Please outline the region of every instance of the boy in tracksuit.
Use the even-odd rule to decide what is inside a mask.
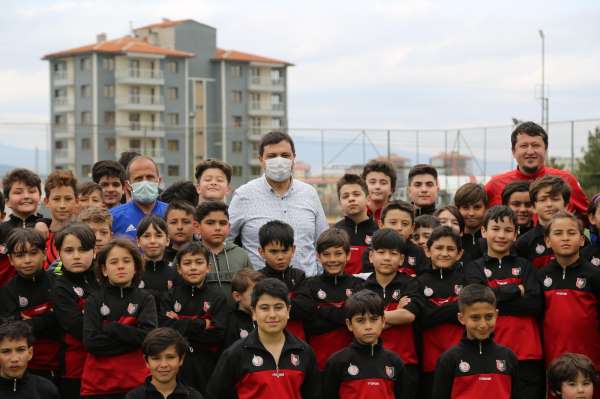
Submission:
[[[422,306],[422,297],[418,292],[418,285],[417,280],[397,271],[403,262],[403,252],[405,241],[394,229],[381,229],[374,234],[370,254],[370,260],[374,267],[375,272],[368,277],[365,284],[365,288],[374,292],[381,296],[384,302],[386,324],[388,328],[384,330],[381,336],[385,348],[399,355],[405,364],[406,369],[406,384],[402,398],[415,398],[418,384],[418,360],[415,342],[414,323],[420,314]]]
[[[586,260],[596,267],[600,267],[600,244],[597,240],[595,243],[590,243],[583,248],[581,252],[582,258]],[[587,214],[590,225],[596,229],[596,231],[600,232],[600,208],[598,205],[600,202],[600,196],[596,194],[590,204],[588,208]]]
[[[37,230],[17,228],[13,230],[8,239],[6,246],[8,257],[17,274],[3,287],[0,305],[2,319],[7,320],[23,320],[31,326],[33,334],[36,338],[33,344],[35,354],[29,363],[29,371],[53,379],[57,384],[59,380],[59,357],[62,331],[57,320],[51,295],[55,280],[53,275],[43,270],[45,245],[45,238]]]
[[[462,238],[462,245],[466,258],[471,259],[477,259],[482,256],[481,246],[480,242],[482,238],[481,231],[481,226],[485,212],[488,199],[484,188],[481,184],[473,183],[465,183],[456,191],[454,199],[455,205],[457,207],[465,222],[465,226]]]
[[[291,334],[285,331],[290,309],[289,293],[285,284],[276,279],[266,278],[255,284],[251,304],[254,318],[257,324],[257,329],[253,331],[246,338],[236,342],[222,354],[209,383],[207,390],[207,399],[271,399],[275,398],[312,399],[321,398],[320,381],[314,353],[308,345]]]
[[[294,300],[297,292],[306,279],[304,271],[293,267],[290,263],[295,251],[294,240],[294,232],[292,227],[288,224],[277,220],[273,220],[263,225],[259,230],[259,242],[260,246],[258,251],[265,261],[265,267],[259,270],[265,277],[278,279],[285,283],[290,293],[290,299]],[[287,330],[302,340],[306,340],[304,328],[301,318],[296,309],[292,307],[290,313],[290,319],[286,326]]]
[[[432,398],[437,399],[512,399],[517,392],[515,388],[515,381],[518,365],[518,361],[514,353],[508,348],[498,344],[492,338],[498,312],[493,291],[488,287],[478,284],[472,284],[463,288],[459,296],[458,303],[459,308],[458,319],[465,326],[466,334],[460,342],[447,351],[439,358],[435,372]]]
[[[220,348],[223,342],[228,310],[225,296],[218,288],[206,284],[206,278],[209,269],[208,262],[209,257],[207,249],[200,242],[190,242],[180,249],[177,256],[177,270],[181,278],[182,282],[170,290],[163,297],[161,302],[160,319],[161,325],[173,328],[181,333],[189,341],[190,349],[185,358],[181,374],[183,383],[192,387],[204,394],[207,384],[215,366]]]
[[[538,280],[542,286],[545,299],[545,308],[543,322],[543,345],[546,365],[565,352],[579,353],[589,356],[596,368],[600,368],[600,334],[598,309],[600,296],[600,272],[597,267],[592,265],[580,257],[579,250],[584,241],[581,224],[575,217],[565,212],[558,212],[546,226],[546,245],[552,249],[556,259],[544,268],[538,271]]]
[[[420,325],[422,330],[422,371],[419,398],[431,398],[433,378],[436,364],[441,354],[459,342],[464,334],[464,330],[460,325],[457,318],[458,309],[457,300],[462,289],[466,284],[464,267],[460,260],[463,254],[461,237],[448,226],[441,226],[434,229],[428,241],[426,253],[431,262],[431,267],[417,277],[419,288],[425,299]]]
[[[517,218],[517,238],[526,233],[533,227],[533,216],[534,210],[529,193],[530,182],[526,181],[516,181],[506,185],[502,191],[501,197],[502,199],[502,204],[512,209]]]
[[[350,254],[350,244],[348,236],[345,231],[337,228],[330,228],[322,233],[318,238],[316,248],[319,261],[324,269],[323,274],[309,278],[303,284],[292,304],[298,311],[303,320],[309,343],[315,352],[319,369],[323,371],[327,359],[334,353],[350,344],[352,340],[352,336],[345,323],[344,303],[352,294],[360,289],[364,282],[360,279],[344,272],[347,260]]]
[[[165,249],[164,260],[169,265],[175,268],[175,257],[179,249],[184,245],[194,239],[194,229],[195,225],[194,221],[195,207],[188,202],[183,200],[172,200],[165,211],[164,217],[168,230],[169,246]]]
[[[335,399],[369,399],[374,398],[393,399],[402,397],[404,370],[404,364],[398,355],[384,348],[380,339],[385,323],[383,300],[376,294],[367,290],[362,290],[348,298],[344,307],[347,326],[355,338],[351,345],[337,352],[328,360],[323,378],[323,397]]]
[[[495,329],[495,341],[511,349],[516,355],[519,361],[519,371],[516,382],[516,397],[529,398],[539,398],[543,396],[544,388],[543,357],[540,331],[538,325],[538,319],[542,312],[543,301],[535,271],[528,261],[511,253],[511,248],[516,236],[518,226],[516,216],[509,207],[498,205],[491,208],[486,212],[481,232],[487,241],[486,255],[467,266],[467,279],[469,283],[478,283],[489,286],[496,296],[499,312]]]
[[[350,238],[351,250],[351,254],[345,269],[347,274],[356,274],[361,272],[363,267],[363,253],[367,251],[374,233],[379,228],[374,219],[368,215],[368,208],[367,204],[368,188],[366,183],[360,176],[353,174],[346,174],[337,181],[337,189],[340,206],[344,218],[336,223],[335,227],[345,230],[348,234]]]

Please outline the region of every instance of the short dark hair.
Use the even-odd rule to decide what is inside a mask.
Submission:
[[[482,226],[487,229],[490,221],[493,221],[498,223],[502,221],[506,218],[516,227],[518,226],[517,219],[516,215],[511,208],[505,205],[495,205],[487,210],[484,216]]]
[[[41,180],[39,176],[33,172],[27,169],[23,168],[19,168],[11,170],[4,178],[2,182],[4,198],[9,199],[9,194],[12,187],[15,183],[20,182],[27,186],[36,188],[41,196]]]
[[[374,292],[366,289],[363,289],[353,294],[345,301],[344,310],[346,319],[351,320],[353,316],[369,314],[380,316],[384,316],[384,304],[382,298]]]
[[[110,252],[117,247],[121,248],[129,252],[132,257],[134,262],[135,272],[132,283],[132,287],[136,285],[144,271],[144,263],[140,251],[130,239],[124,238],[114,238],[99,251],[97,255],[97,262],[94,270],[97,280],[106,284],[108,284],[108,278],[103,275],[102,270],[106,265],[107,259]]]
[[[365,182],[359,175],[355,174],[345,173],[337,182],[337,190],[338,198],[340,198],[340,193],[343,186],[352,184],[359,185],[367,197],[368,193],[368,188]]]
[[[285,302],[288,306],[290,305],[289,292],[288,288],[285,283],[275,278],[264,278],[256,283],[253,290],[251,300],[251,307],[255,308],[260,297],[265,294],[280,299]]]
[[[513,151],[516,146],[518,135],[523,134],[533,137],[537,136],[542,137],[545,147],[548,148],[548,136],[544,129],[539,125],[531,121],[521,123],[516,126],[511,134],[511,146]]]
[[[5,211],[5,198],[2,192],[0,190],[0,213],[4,213]]]
[[[144,339],[141,346],[145,358],[158,355],[171,346],[175,346],[176,353],[180,358],[184,357],[188,348],[188,341],[177,331],[168,327],[159,327],[149,332]]]
[[[279,220],[271,220],[259,228],[259,243],[262,248],[271,243],[280,243],[286,250],[294,245],[294,229],[288,224]]]
[[[164,219],[157,215],[149,214],[142,219],[138,224],[136,228],[136,237],[139,238],[147,231],[150,226],[157,230],[159,230],[168,235],[168,228],[166,223]]]
[[[190,204],[189,202],[181,200],[175,200],[169,204],[166,210],[164,215],[164,219],[167,220],[168,219],[168,215],[171,211],[178,210],[185,212],[186,215],[190,215],[194,217],[196,211],[195,207]]]
[[[123,151],[125,152],[121,152],[118,162],[121,165],[125,172],[125,177],[130,162],[135,158],[141,156],[142,154],[138,152],[134,151]]]
[[[225,215],[227,219],[229,219],[228,206],[224,202],[220,201],[205,201],[198,205],[195,211],[194,217],[196,222],[201,223],[210,213],[215,212],[221,212]]]
[[[459,229],[461,233],[463,233],[465,228],[465,222],[463,217],[456,206],[452,205],[447,205],[447,206],[440,208],[436,209],[436,210],[433,214],[434,217],[438,218],[438,222],[439,220],[439,216],[442,212],[447,211],[453,215],[457,220],[459,224]]]
[[[455,232],[451,227],[447,226],[441,226],[434,228],[426,244],[429,250],[435,242],[440,239],[444,237],[450,237],[458,249],[459,253],[462,249],[462,241],[460,235]]]
[[[36,248],[44,252],[46,245],[46,241],[40,232],[31,228],[15,228],[9,235],[6,244],[6,250],[7,254],[14,254],[25,250],[28,243],[32,248]]]
[[[201,242],[195,241],[190,241],[183,245],[178,251],[174,262],[178,265],[180,264],[182,258],[186,255],[202,255],[205,259],[208,265],[209,261],[209,251]]]
[[[552,227],[556,220],[561,219],[567,219],[571,220],[577,224],[579,233],[583,235],[584,233],[584,228],[583,224],[580,219],[575,216],[567,211],[561,210],[552,216],[550,220],[546,226],[545,225],[544,236],[547,237],[550,235]]]
[[[502,192],[501,196],[503,205],[508,205],[512,194],[519,192],[529,192],[530,185],[530,181],[516,181],[510,183],[505,186]]]
[[[412,181],[415,176],[425,174],[433,176],[437,182],[438,177],[438,173],[436,168],[429,164],[417,164],[410,169],[408,175],[408,184],[410,185]]]
[[[198,204],[199,195],[194,184],[190,181],[180,181],[172,184],[163,191],[159,196],[159,200],[166,203],[170,203],[174,201],[184,201],[188,203],[194,207]]]
[[[51,191],[59,187],[70,187],[73,191],[73,193],[76,197],[78,193],[77,188],[77,180],[71,170],[57,170],[49,174],[44,186],[45,196],[50,198]]]
[[[588,215],[593,215],[595,214],[598,207],[598,205],[600,202],[600,193],[596,193],[592,198],[588,207],[587,212]]]
[[[594,388],[597,388],[600,382],[599,374],[590,358],[583,354],[569,353],[565,353],[552,361],[547,370],[547,375],[548,385],[551,392],[559,396],[561,391],[562,383],[576,380],[579,374],[593,383]]]
[[[386,249],[393,250],[397,250],[404,254],[406,245],[406,240],[395,230],[389,228],[385,228],[376,231],[373,235],[371,242],[371,246],[373,250]]]
[[[12,341],[20,340],[21,339],[25,339],[29,348],[33,345],[34,339],[32,327],[24,321],[19,320],[17,321],[10,321],[0,324],[0,342],[6,339]]]
[[[221,170],[224,174],[229,184],[231,182],[232,172],[232,167],[228,164],[222,161],[214,159],[208,159],[203,161],[202,161],[196,166],[195,173],[195,177],[197,181],[201,179],[202,174],[209,169],[217,169]]]
[[[493,306],[496,306],[496,298],[494,293],[490,287],[480,284],[470,284],[463,288],[460,293],[458,300],[459,311],[462,312],[464,311],[466,307],[470,306],[476,303],[487,303]]]
[[[233,275],[231,282],[231,291],[241,293],[245,292],[250,286],[251,283],[255,284],[266,277],[261,273],[249,267],[245,267],[240,270]]]
[[[289,134],[283,132],[277,131],[273,131],[264,135],[261,140],[259,146],[259,156],[262,157],[264,153],[265,146],[277,144],[283,141],[287,141],[291,146],[292,154],[295,155],[295,146],[293,140]]]
[[[103,198],[103,192],[102,188],[99,184],[92,181],[87,181],[89,182],[84,182],[78,185],[77,190],[77,194],[80,196],[86,196],[90,195],[94,192],[98,191],[100,194],[101,198]]]
[[[405,201],[399,200],[395,200],[397,201],[392,201],[387,204],[383,209],[381,213],[381,221],[384,222],[388,212],[394,210],[398,210],[407,213],[409,216],[413,224],[415,221],[415,210],[413,205]]]
[[[120,162],[109,160],[102,160],[95,163],[92,168],[92,179],[94,183],[99,183],[102,177],[118,177],[122,184],[126,181],[125,169]]]
[[[395,191],[397,178],[396,171],[394,165],[390,161],[378,159],[371,159],[364,167],[361,176],[363,180],[367,181],[367,175],[372,172],[379,172],[385,175],[390,178],[391,190],[392,194]]]
[[[62,247],[64,241],[67,236],[72,235],[80,240],[82,248],[87,251],[95,248],[96,239],[94,231],[87,225],[83,223],[78,222],[69,224],[60,229],[56,235],[55,240],[55,245],[59,252],[61,251]]]
[[[433,229],[439,226],[440,226],[439,220],[435,217],[434,216],[425,214],[426,215],[421,215],[415,218],[415,230],[419,228],[429,228]]]
[[[455,205],[458,207],[473,205],[481,201],[485,207],[488,201],[488,198],[484,188],[481,184],[473,183],[465,183],[456,191],[454,199]]]
[[[350,253],[350,240],[349,236],[346,231],[335,227],[331,227],[321,233],[317,239],[316,250],[319,254],[328,249],[334,247],[342,247],[347,254]]]
[[[564,180],[559,177],[554,175],[547,174],[535,180],[531,183],[529,192],[531,201],[535,204],[538,195],[540,190],[550,187],[550,191],[549,194],[552,195],[560,194],[563,198],[565,207],[567,206],[570,200],[571,190],[568,184]]]

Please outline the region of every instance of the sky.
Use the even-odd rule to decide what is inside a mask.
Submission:
[[[162,18],[179,19],[190,18],[217,28],[217,46],[283,59],[296,65],[289,70],[289,126],[293,128],[414,129],[509,125],[512,118],[540,120],[540,105],[535,93],[541,78],[541,40],[537,30],[544,29],[546,39],[546,80],[550,96],[550,121],[600,117],[600,3],[596,1],[501,1],[489,2],[458,0],[452,1],[407,0],[249,1],[240,0],[120,1],[61,0],[55,1],[4,0],[0,23],[0,136],[16,131],[6,123],[43,123],[49,121],[49,67],[41,58],[44,54],[95,42],[97,33],[106,32],[109,39],[128,34],[131,23],[134,27],[156,22]],[[36,133],[11,136],[11,144],[24,147],[44,146],[45,130],[40,126]]]

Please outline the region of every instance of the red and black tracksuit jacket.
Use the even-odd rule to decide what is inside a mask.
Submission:
[[[60,368],[60,355],[62,331],[59,325],[51,296],[55,281],[55,276],[43,270],[39,270],[31,278],[26,278],[18,274],[7,284],[3,287],[1,307],[3,317],[7,320],[19,320],[26,316],[31,318],[25,321],[32,327],[33,334],[36,338],[33,345],[34,355],[28,366],[31,370],[44,372],[44,374],[56,374]]]
[[[82,375],[87,353],[83,344],[83,314],[86,301],[90,294],[99,290],[99,287],[92,269],[82,273],[73,273],[63,268],[61,277],[57,277],[52,295],[56,316],[60,326],[64,332],[63,357],[63,377],[69,379],[80,379]]]
[[[543,358],[540,330],[538,323],[543,311],[543,299],[540,287],[537,280],[536,271],[526,259],[509,254],[501,259],[494,258],[487,255],[469,264],[466,269],[468,284],[477,283],[489,286],[495,293],[499,311],[494,334],[494,340],[500,344],[509,347],[516,355],[519,361],[538,360]],[[524,286],[524,295],[522,295],[518,285]]]
[[[24,220],[13,214],[11,214],[8,220],[0,224],[0,287],[1,287],[10,281],[16,274],[16,270],[10,263],[7,255],[5,246],[9,235],[16,228],[34,228],[36,223],[43,220],[43,216],[39,214],[30,215]]]
[[[300,269],[295,268],[291,265],[283,271],[276,270],[267,265],[258,271],[268,278],[275,278],[285,283],[288,288],[290,294],[290,298],[292,301],[295,299],[297,292],[306,279],[304,271]],[[290,316],[286,329],[300,339],[306,342],[306,337],[304,327],[301,318],[296,309],[292,306]]]
[[[314,353],[308,344],[298,339],[292,334],[285,332],[285,341],[278,363],[259,340],[257,329],[246,338],[235,343],[223,353],[218,362],[207,388],[207,399],[272,399],[276,398],[295,399],[316,399],[321,398],[320,384],[320,377],[318,372]]]
[[[180,281],[179,275],[175,267],[171,267],[167,261],[163,259],[164,260],[155,261],[145,260],[145,269],[139,282],[138,287],[149,292],[154,296],[157,307],[160,302],[162,294],[166,292]]]
[[[143,383],[148,374],[141,350],[141,344],[148,332],[157,327],[157,318],[156,307],[152,295],[138,288],[135,280],[130,287],[102,286],[99,291],[92,293],[87,299],[84,309],[83,342],[88,354],[81,379],[81,396],[123,394]]]
[[[216,363],[224,337],[228,314],[227,301],[225,295],[219,288],[209,285],[204,282],[200,287],[183,282],[163,295],[160,307],[160,325],[176,329],[187,339],[190,346],[180,373],[184,384],[191,386],[203,393]],[[166,316],[167,311],[177,313],[178,319],[172,319]],[[206,320],[211,321],[208,330]]]
[[[417,320],[420,316],[423,301],[422,297],[418,292],[418,284],[416,279],[407,276],[401,273],[397,273],[395,277],[386,287],[382,287],[377,281],[374,273],[368,277],[365,283],[365,288],[370,290],[381,296],[384,302],[386,312],[396,310],[401,297],[408,296],[412,301],[404,308],[414,314]],[[390,350],[400,356],[406,366],[418,365],[418,360],[415,341],[415,334],[413,324],[407,324],[405,325],[396,325],[384,330],[381,335],[384,348]]]
[[[302,285],[295,299],[292,303],[292,308],[296,307],[298,313],[303,320],[308,342],[315,352],[319,369],[323,371],[327,359],[334,353],[350,344],[352,340],[352,335],[346,326],[345,319],[344,305],[347,298],[362,288],[364,281],[351,275],[346,274],[332,275],[325,273],[309,278]]]
[[[518,361],[515,355],[509,348],[495,343],[491,337],[483,341],[469,339],[465,337],[459,343],[444,353],[439,359],[435,373],[432,399],[511,399],[516,392],[514,388],[518,365]]]
[[[345,272],[349,274],[354,274],[361,273],[363,266],[363,253],[368,249],[371,244],[371,239],[374,233],[378,230],[378,226],[374,219],[370,217],[366,220],[356,224],[353,220],[348,217],[346,217],[336,223],[335,227],[339,228],[347,232],[350,238],[351,250],[350,257],[345,268]]]
[[[403,264],[399,267],[399,272],[413,278],[430,268],[428,259],[421,248],[407,239],[403,252],[404,256]],[[370,248],[363,253],[362,273],[367,273],[374,272],[373,266],[369,259]]]
[[[0,398],[5,399],[60,399],[60,395],[56,386],[46,378],[42,377],[26,372],[22,378],[14,379],[7,379],[0,377]]]
[[[442,354],[460,341],[464,334],[464,328],[458,321],[458,297],[463,287],[467,285],[464,267],[460,261],[451,268],[445,269],[430,269],[420,275],[417,279],[420,291],[424,297],[423,313],[420,319],[420,325],[422,329],[422,370],[426,373],[433,373],[438,359]]]
[[[581,250],[581,258],[587,261],[593,265],[600,268],[600,244],[598,243],[594,244],[590,243]]]
[[[373,345],[365,345],[354,340],[351,345],[339,351],[332,356],[327,363],[323,378],[323,398],[332,399],[389,399],[402,398],[404,370],[404,365],[401,359],[394,353],[383,348],[381,341]]]
[[[436,206],[435,202],[432,204],[427,206],[421,207],[419,207],[413,203],[412,204],[415,209],[415,218],[422,215],[432,215],[434,214],[436,210]]]
[[[517,255],[528,260],[529,260],[536,269],[542,268],[549,264],[555,258],[551,248],[546,247],[545,243],[544,234],[545,227],[539,224],[538,224],[526,233],[520,236],[517,240],[514,245]]]
[[[461,238],[463,253],[463,260],[466,264],[470,261],[475,260],[483,256],[482,245],[483,238],[480,229],[473,234],[464,233]]]
[[[240,339],[246,338],[256,327],[251,314],[241,310],[238,305],[229,315],[225,332],[224,343],[223,341],[222,349],[224,350]]]
[[[157,390],[155,386],[151,382],[151,377],[148,377],[144,384],[127,393],[124,399],[164,399],[163,394]],[[202,395],[194,389],[185,385],[178,381],[174,391],[167,396],[168,399],[203,399]]]
[[[543,345],[546,365],[565,352],[579,353],[587,355],[594,363],[596,368],[600,367],[600,321],[598,312],[600,293],[600,270],[581,258],[574,263],[564,268],[554,261],[544,268],[538,271],[538,279],[541,284],[545,300],[545,305],[543,327]]]

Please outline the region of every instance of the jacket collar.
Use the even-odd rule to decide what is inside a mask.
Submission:
[[[264,352],[268,352],[260,340],[258,333],[258,329],[255,329],[248,335],[243,344],[244,348],[251,349],[260,350]],[[291,350],[303,350],[304,348],[301,341],[285,330],[284,329],[283,333],[285,337],[285,341],[281,354]]]

